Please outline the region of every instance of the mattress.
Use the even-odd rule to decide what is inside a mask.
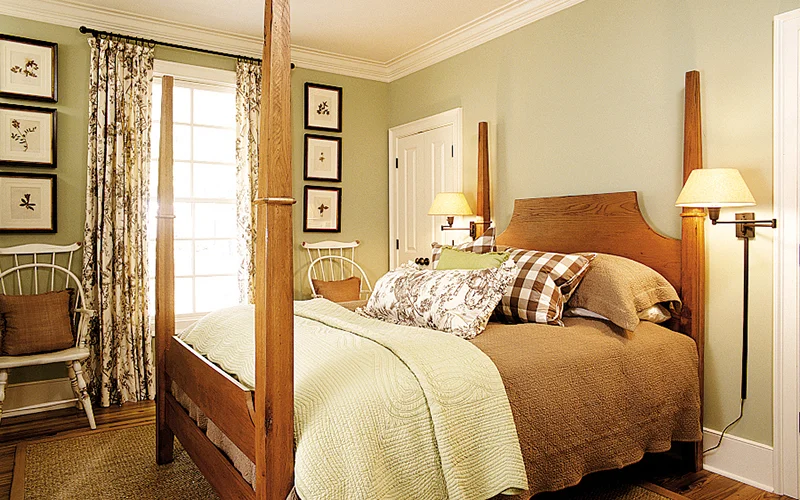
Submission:
[[[627,334],[602,321],[584,318],[564,318],[565,327],[534,324],[509,325],[490,323],[483,333],[471,341],[496,364],[505,387],[516,426],[529,483],[529,491],[517,497],[527,499],[537,492],[558,490],[578,483],[585,474],[624,466],[639,461],[645,453],[667,451],[674,441],[697,441],[701,439],[698,370],[696,345],[689,337],[648,322],[642,322],[634,332]],[[213,423],[208,422],[208,437],[228,455],[246,479],[252,478],[253,465]],[[198,417],[199,410],[184,397],[178,399]]]

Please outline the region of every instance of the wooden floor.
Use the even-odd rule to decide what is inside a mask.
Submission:
[[[601,483],[611,481],[630,480],[645,481],[656,485],[656,489],[663,488],[662,493],[677,499],[685,497],[694,500],[713,500],[734,498],[740,500],[780,499],[786,500],[790,498],[775,495],[707,471],[685,475],[678,471],[676,462],[662,455],[648,457],[641,463],[621,470],[598,473],[587,477],[584,481]],[[0,500],[9,498],[13,474],[14,456],[17,442],[31,440],[47,436],[83,434],[89,430],[84,413],[69,409],[28,416],[5,418],[0,426]],[[106,428],[125,427],[136,424],[154,421],[154,405],[150,403],[139,403],[104,409],[94,409],[98,427]],[[558,493],[537,495],[536,500],[550,500],[570,498],[569,489]]]

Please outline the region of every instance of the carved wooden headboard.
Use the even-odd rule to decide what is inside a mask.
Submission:
[[[543,198],[515,199],[513,215],[506,230],[497,237],[497,245],[564,253],[572,253],[590,251],[618,255],[643,263],[661,273],[679,292],[681,285],[681,241],[661,235],[652,229],[642,217],[635,192],[612,193]]]
[[[684,209],[681,214],[682,238],[678,240],[661,235],[652,229],[642,216],[635,191],[559,197],[519,199],[515,200],[513,215],[506,230],[497,237],[497,245],[567,253],[593,251],[623,256],[642,263],[661,273],[679,291],[683,304],[680,320],[672,327],[695,340],[697,345],[700,391],[701,399],[703,394],[705,295],[705,263],[704,230],[705,212],[701,209]],[[699,71],[690,71],[685,76],[684,149],[683,179],[684,183],[691,172],[702,167],[702,144],[699,77]],[[488,152],[487,138],[480,135],[479,153],[487,161],[479,161],[478,200],[487,200],[489,195]],[[702,468],[702,445],[694,442],[689,457],[697,471]],[[489,220],[488,203],[482,201],[479,205],[485,211],[480,214]]]

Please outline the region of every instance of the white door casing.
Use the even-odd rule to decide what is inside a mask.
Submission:
[[[800,125],[798,109],[800,102],[800,9],[776,16],[774,22],[774,210],[778,223],[774,246],[774,359],[773,486],[775,492],[796,498],[798,494],[800,441],[798,437],[800,422],[799,392],[800,388],[800,290],[800,220],[797,213],[800,208],[800,186],[798,182],[798,170],[800,166]]]
[[[431,257],[431,241],[443,241],[443,233],[439,228],[446,218],[428,216],[427,212],[436,193],[444,191],[463,191],[463,185],[461,140],[462,136],[461,107],[390,129],[389,134],[389,208],[390,268],[418,257]]]

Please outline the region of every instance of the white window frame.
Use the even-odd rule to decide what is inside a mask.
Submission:
[[[228,88],[235,92],[236,84],[236,75],[234,71],[216,69],[156,59],[154,63],[154,77],[173,76],[177,84],[194,89],[212,88],[216,91],[222,87]],[[180,330],[187,327],[208,313],[176,314],[176,329]],[[230,199],[203,199],[204,202],[213,203],[229,203]],[[190,200],[181,198],[175,198],[175,202],[185,202]],[[201,238],[205,240],[223,239],[227,241],[231,238]],[[212,277],[216,275],[200,275],[200,277]],[[150,148],[158,148],[158,144],[153,144]],[[196,274],[190,277],[197,278]]]

